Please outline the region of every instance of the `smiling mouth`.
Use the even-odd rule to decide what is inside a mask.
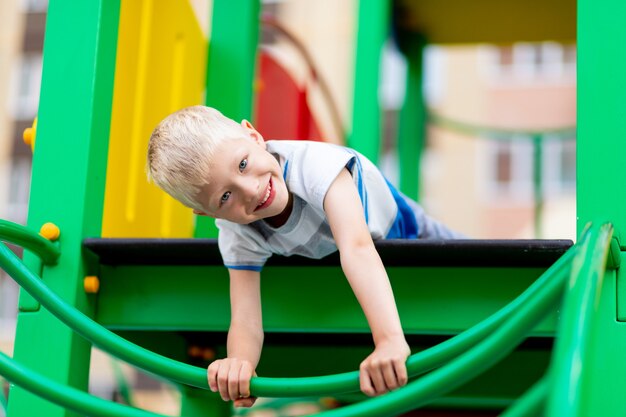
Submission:
[[[265,194],[263,198],[260,202],[255,209],[255,211],[268,207],[272,202],[274,198],[275,194],[275,192],[271,178],[270,179]]]

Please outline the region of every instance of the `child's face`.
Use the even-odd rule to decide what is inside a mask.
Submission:
[[[216,147],[215,157],[211,164],[211,180],[208,186],[203,187],[198,197],[204,208],[204,212],[193,211],[197,214],[205,214],[212,217],[228,220],[240,224],[246,224],[262,219],[279,215],[287,208],[289,197],[287,188],[282,175],[282,169],[276,159],[266,149],[266,145],[261,135],[252,129],[250,137],[224,141]]]

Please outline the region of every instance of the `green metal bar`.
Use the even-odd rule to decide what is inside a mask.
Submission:
[[[214,0],[213,5],[211,32],[208,55],[206,86],[206,105],[216,108],[228,117],[238,121],[253,118],[253,89],[259,32],[260,0]],[[217,237],[218,232],[213,219],[203,216],[197,216],[194,237]]]
[[[477,346],[443,367],[400,389],[383,396],[337,410],[320,413],[320,416],[356,416],[395,415],[414,408],[432,399],[433,396],[452,390],[473,377],[508,354],[525,335],[545,314],[559,296],[564,276],[562,268],[557,271],[551,268],[550,278],[546,286],[529,302],[520,307],[506,323]],[[154,414],[99,400],[72,388],[59,385],[16,364],[4,355],[0,355],[0,370],[7,378],[49,400],[78,411],[95,416],[150,416]],[[16,257],[5,245],[0,244],[0,259],[2,267],[11,275],[29,274]],[[45,288],[36,278],[19,284],[35,294]],[[56,297],[52,296],[53,303],[42,303],[48,308],[65,310],[72,309]],[[84,316],[81,321],[87,324],[92,320]],[[98,328],[99,333],[109,332],[102,328]]]
[[[35,372],[13,360],[0,351],[0,373],[13,383],[49,401],[81,414],[96,417],[151,417],[164,415],[128,407],[128,406],[112,402],[93,396],[75,388],[61,384],[39,373]]]
[[[50,2],[46,18],[40,100],[39,105],[36,151],[33,156],[33,169],[27,226],[34,230],[46,222],[52,222],[62,230],[63,249],[56,265],[41,267],[41,259],[29,252],[24,253],[24,262],[28,268],[39,273],[52,290],[68,303],[87,314],[92,314],[95,304],[82,288],[82,280],[91,267],[83,255],[82,241],[85,236],[99,236],[101,231],[115,67],[120,0],[96,0],[90,1],[56,0]],[[61,383],[83,389],[87,389],[91,346],[84,339],[65,326],[47,311],[39,307],[25,291],[21,291],[14,354],[15,360]],[[10,389],[8,414],[12,417],[44,416],[49,417],[67,417],[74,415],[13,385]]]
[[[561,315],[556,346],[554,350],[552,376],[553,380],[547,415],[557,417],[581,416],[586,414],[583,409],[584,405],[585,377],[590,340],[594,315],[598,314],[598,300],[603,281],[607,257],[611,242],[613,228],[611,224],[605,224],[601,226],[592,226],[591,232],[581,241],[581,250],[573,261],[570,279]]]
[[[416,408],[433,400],[436,396],[444,394],[460,386],[496,363],[507,355],[525,338],[527,334],[557,303],[562,292],[566,274],[557,273],[542,292],[529,303],[523,306],[498,329],[477,346],[440,368],[401,388],[388,394],[335,410],[320,413],[318,417],[353,417],[394,416]]]
[[[4,245],[0,243],[0,266],[20,285],[30,293],[63,322],[104,350],[134,365],[177,382],[206,389],[207,385],[205,369],[181,363],[146,350],[114,334],[65,303],[47,288],[38,277],[22,265],[19,259]],[[412,376],[431,369],[464,351],[483,339],[496,328],[510,318],[511,314],[529,303],[568,265],[573,252],[569,251],[550,268],[532,285],[511,303],[471,329],[439,345],[411,356],[406,364]],[[324,377],[279,379],[280,378],[252,378],[252,392],[259,396],[299,396],[326,395],[359,390],[358,371]]]
[[[543,196],[543,175],[542,171],[543,155],[543,136],[540,134],[536,134],[532,137],[533,145],[533,183],[534,205],[534,232],[535,238],[541,238],[542,234],[542,222],[544,201]]]
[[[400,112],[397,147],[400,173],[400,188],[403,193],[417,201],[419,200],[419,178],[421,157],[426,135],[426,107],[423,92],[423,58],[426,42],[423,36],[406,34],[402,39],[409,37],[410,41],[406,40],[406,46],[402,48],[408,63],[404,105]]]
[[[378,161],[380,149],[381,127],[381,115],[378,91],[380,76],[380,60],[382,48],[388,33],[389,19],[389,1],[383,0],[359,0],[358,5],[357,39],[354,78],[352,129],[348,139],[348,145],[363,154],[374,163]]]
[[[533,417],[542,416],[549,386],[547,376],[544,376],[527,391],[511,406],[500,415],[500,417]]]
[[[0,219],[0,240],[6,241],[23,247],[28,250],[34,253],[42,259],[45,264],[50,265],[54,265],[57,261],[60,255],[60,250],[58,246],[42,236],[28,228],[23,226],[6,220]]]
[[[626,143],[626,124],[624,120],[626,109],[624,75],[626,71],[626,54],[623,49],[626,36],[626,3],[622,0],[577,0],[577,121],[578,129],[577,154],[577,226],[580,231],[588,221],[612,221],[615,235],[622,249],[626,250],[626,186]]]
[[[568,251],[524,292],[510,303],[486,319],[467,330],[435,346],[410,356],[407,361],[407,369],[411,378],[438,367],[474,346],[496,330],[500,326],[510,319],[511,315],[530,302],[559,274],[566,271],[574,255],[574,251]],[[356,371],[333,375],[333,378],[325,377],[293,378],[253,378],[251,384],[252,392],[260,396],[272,396],[279,392],[283,396],[300,396],[329,395],[359,391],[359,373]]]

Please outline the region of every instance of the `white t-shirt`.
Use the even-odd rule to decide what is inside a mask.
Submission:
[[[254,270],[260,270],[270,256],[274,253],[286,256],[296,254],[312,258],[321,258],[337,250],[323,207],[324,199],[330,186],[345,166],[351,173],[362,203],[367,224],[373,240],[388,238],[418,238],[418,226],[413,202],[407,203],[406,198],[391,186],[373,163],[359,153],[349,148],[326,143],[307,141],[271,141],[267,142],[267,151],[274,155],[282,168],[287,188],[293,196],[293,209],[286,223],[276,229],[262,220],[243,225],[220,219],[216,223],[219,229],[218,243],[224,263],[228,268]]]

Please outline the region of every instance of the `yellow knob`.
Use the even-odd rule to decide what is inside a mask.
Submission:
[[[29,128],[24,129],[23,135],[23,139],[24,143],[30,146],[32,145],[33,135],[33,131],[32,127],[27,127]]]
[[[99,279],[97,276],[86,276],[84,279],[84,289],[86,293],[93,294],[98,293],[100,284]]]
[[[51,241],[55,241],[59,238],[60,234],[60,230],[55,224],[48,222],[43,225],[40,230],[39,234],[45,238]]]
[[[31,147],[31,151],[34,152],[35,143],[36,139],[37,121],[37,118],[35,118],[33,122],[32,127],[26,128],[23,133],[23,142]]]

